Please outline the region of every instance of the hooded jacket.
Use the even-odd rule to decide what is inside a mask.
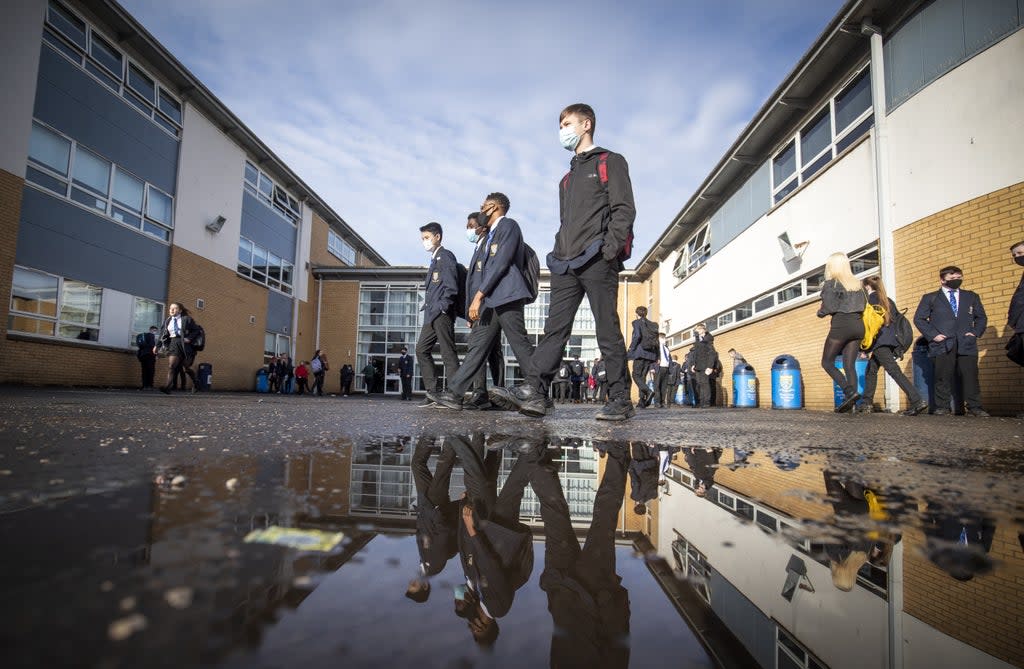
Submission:
[[[563,274],[571,268],[580,267],[600,252],[607,261],[621,265],[618,256],[625,243],[635,218],[635,207],[627,163],[623,156],[596,146],[581,154],[574,155],[570,163],[570,170],[560,185],[560,227],[556,235],[554,248],[548,256],[548,266],[553,272]],[[607,173],[607,184],[603,184],[598,172],[599,156],[608,153],[606,161]]]

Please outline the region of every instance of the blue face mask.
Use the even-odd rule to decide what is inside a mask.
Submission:
[[[560,129],[559,136],[561,145],[567,150],[574,151],[580,142],[580,138],[571,127],[567,126]]]
[[[475,244],[479,241],[479,236],[475,229],[466,229],[466,237],[469,242]]]

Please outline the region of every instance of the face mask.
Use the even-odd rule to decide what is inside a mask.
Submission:
[[[422,241],[423,247],[428,253],[433,251],[435,247],[432,240],[427,239]]]
[[[560,129],[559,136],[561,145],[567,150],[574,151],[580,142],[580,138],[571,127],[567,126]]]
[[[1024,266],[1024,256],[1017,256],[1013,258],[1016,264],[1020,266]]]
[[[474,244],[478,242],[479,238],[476,229],[466,229],[466,235],[467,241]]]
[[[952,279],[945,282],[946,287],[952,290],[956,290],[960,287],[962,283],[962,279]]]

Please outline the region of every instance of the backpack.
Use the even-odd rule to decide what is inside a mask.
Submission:
[[[570,375],[566,365],[562,365],[559,369],[558,374],[559,378],[566,378]]]
[[[193,320],[194,331],[191,338],[191,348],[197,352],[203,351],[205,347],[205,331],[202,326]]]
[[[319,373],[323,371],[321,360],[317,357],[314,357],[310,362],[311,371],[315,374]]]
[[[571,366],[573,375],[577,377],[582,377],[584,372],[584,367],[582,362],[573,362]]]
[[[468,315],[467,294],[466,290],[468,270],[462,263],[456,263],[457,283],[458,288],[454,304],[455,316],[468,321]]]
[[[656,352],[658,349],[658,332],[656,324],[645,318],[641,320],[641,337],[640,346],[646,350]]]
[[[607,160],[610,152],[604,152],[598,155],[597,173],[605,195],[607,199],[608,191],[607,185],[608,181]],[[617,258],[623,262],[630,259],[634,237],[633,229],[631,224],[622,248]],[[562,178],[561,186],[563,190],[567,189],[571,171]]]
[[[862,314],[862,319],[864,327],[864,334],[860,346],[861,350],[867,351],[871,349],[878,334],[884,324],[884,309],[879,305],[867,304]]]
[[[914,331],[909,319],[905,316],[906,308],[904,310],[895,314],[892,321],[898,346],[896,347],[895,351],[897,359],[901,360],[906,352],[913,346],[914,338]]]
[[[521,271],[531,296],[525,303],[529,304],[535,301],[539,293],[539,282],[540,266],[539,259],[535,251],[530,245],[523,242],[523,260],[521,266]]]

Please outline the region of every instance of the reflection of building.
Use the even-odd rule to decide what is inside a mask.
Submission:
[[[1019,636],[1009,631],[1006,621],[1024,600],[1024,588],[1014,581],[1024,567],[1024,556],[1010,527],[998,532],[991,555],[1002,562],[995,571],[962,584],[922,557],[923,538],[916,528],[883,540],[889,550],[861,565],[850,592],[842,591],[831,571],[824,545],[857,540],[835,530],[821,467],[806,461],[795,471],[781,472],[765,456],[751,456],[752,468],[729,470],[730,456],[724,456],[706,500],[692,494],[692,475],[684,466],[671,466],[669,490],[652,509],[653,540],[659,553],[674,562],[673,567],[690,579],[689,586],[697,597],[678,597],[677,603],[689,619],[713,620],[716,626],[727,629],[762,667],[930,667],[944,666],[1007,667],[1024,659]],[[872,536],[863,528],[857,536]]]

